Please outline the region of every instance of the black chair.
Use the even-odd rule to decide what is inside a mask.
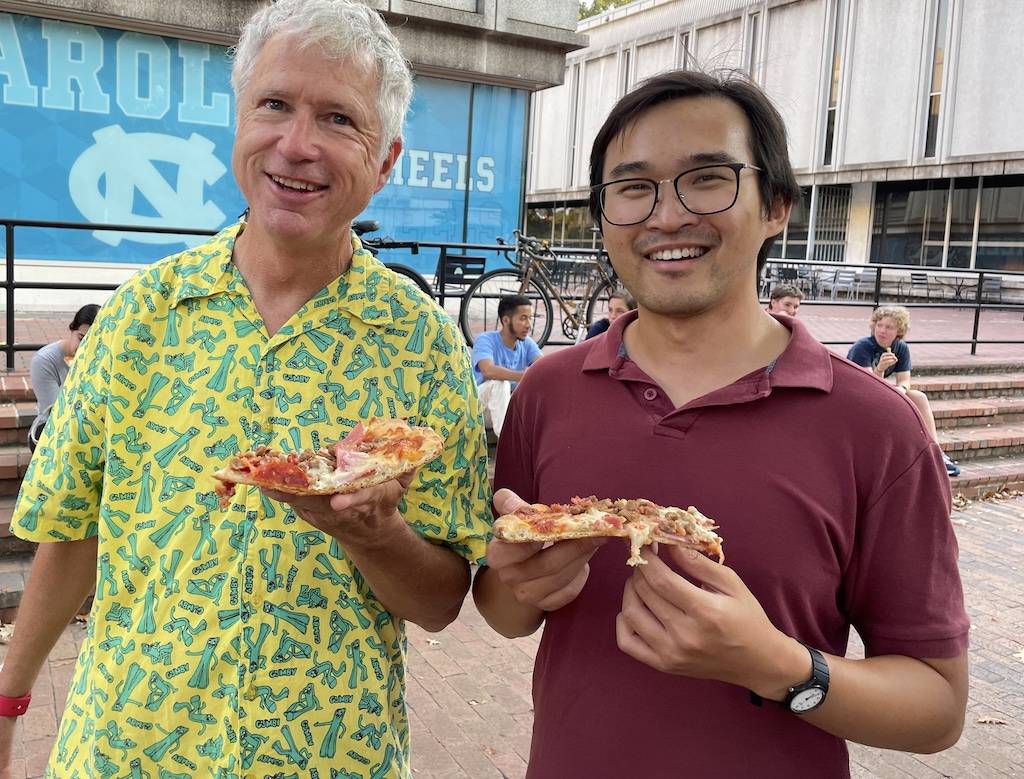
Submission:
[[[469,285],[480,277],[485,272],[486,258],[482,256],[459,255],[447,254],[447,247],[441,247],[438,262],[435,272],[435,286],[438,292],[442,297],[446,295],[461,295]]]
[[[908,293],[910,297],[914,296],[916,291],[920,291],[923,287],[924,294],[926,301],[931,301],[931,283],[928,274],[923,272],[912,272],[910,275],[911,281]]]
[[[1001,276],[987,276],[982,283],[982,302],[990,302],[994,301],[1000,303],[1002,302],[1002,284],[1003,280]]]

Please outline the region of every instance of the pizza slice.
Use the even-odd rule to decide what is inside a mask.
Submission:
[[[630,540],[630,555],[626,563],[633,566],[646,563],[639,554],[642,547],[656,542],[690,547],[724,562],[721,537],[717,535],[715,523],[692,506],[685,510],[674,507],[663,507],[645,499],[601,499],[591,496],[586,498],[575,497],[567,504],[532,504],[523,506],[510,514],[499,517],[493,525],[494,537],[507,542],[550,542],[578,538],[603,537],[622,537]]]
[[[375,418],[357,424],[346,437],[334,444],[317,450],[307,449],[297,453],[286,453],[264,446],[234,456],[227,465],[212,475],[220,482],[216,489],[222,507],[228,506],[236,484],[246,484],[296,495],[326,495],[353,492],[382,483],[407,473],[438,456],[443,448],[443,440],[431,427],[412,426],[400,419]]]

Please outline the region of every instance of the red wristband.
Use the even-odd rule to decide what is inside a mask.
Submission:
[[[7,717],[17,717],[26,713],[31,700],[31,694],[18,697],[12,697],[0,695],[0,716]]]

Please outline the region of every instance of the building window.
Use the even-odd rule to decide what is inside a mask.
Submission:
[[[683,32],[679,38],[679,56],[678,67],[685,70],[690,67],[690,32]]]
[[[948,0],[936,0],[935,32],[933,41],[931,79],[927,108],[928,113],[927,117],[925,139],[925,158],[931,158],[936,156],[939,123],[941,105],[948,9]]]
[[[847,14],[847,0],[836,0],[833,6],[834,14],[831,73],[826,112],[823,165],[832,165],[838,121],[837,117],[841,78],[843,41],[845,36],[845,22]]]
[[[621,68],[621,86],[619,94],[624,95],[629,92],[631,77],[631,49],[622,49]]]
[[[878,184],[875,197],[875,216],[870,257],[872,262],[954,268],[972,268],[980,270],[1024,271],[1024,176],[946,179]]]
[[[581,76],[581,65],[577,63],[572,66],[570,82],[569,122],[568,135],[569,146],[567,179],[570,183],[575,181],[575,176],[577,149],[579,107],[581,88],[580,82]]]
[[[760,13],[755,12],[749,15],[748,20],[748,41],[747,45],[748,61],[748,72],[751,78],[756,81],[760,62]]]

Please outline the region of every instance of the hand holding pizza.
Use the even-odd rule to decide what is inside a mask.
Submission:
[[[767,699],[780,699],[792,679],[779,678],[780,668],[794,667],[785,661],[792,655],[797,664],[808,657],[801,645],[775,628],[754,596],[734,571],[713,561],[693,550],[668,546],[668,553],[681,572],[698,583],[693,583],[673,570],[650,549],[641,552],[648,565],[637,566],[624,591],[622,609],[616,621],[617,642],[620,649],[632,657],[662,672],[727,682],[747,688]]]
[[[884,376],[885,371],[895,364],[898,360],[897,356],[889,349],[880,356],[879,361],[874,370],[877,375]]]
[[[330,495],[296,495],[263,488],[263,492],[272,499],[288,504],[299,517],[331,537],[336,538],[343,548],[366,548],[385,543],[390,535],[390,531],[405,530],[405,522],[398,510],[399,501],[414,479],[416,471],[411,471],[388,481],[353,492]]]
[[[582,590],[589,575],[589,560],[607,538],[588,538],[559,541],[547,547],[541,542],[527,543],[511,543],[494,538],[487,547],[487,563],[502,583],[512,591],[518,601],[545,611],[553,611],[563,607],[575,599]],[[510,514],[520,507],[529,505],[510,490],[502,489],[494,495],[494,506],[500,515]]]

